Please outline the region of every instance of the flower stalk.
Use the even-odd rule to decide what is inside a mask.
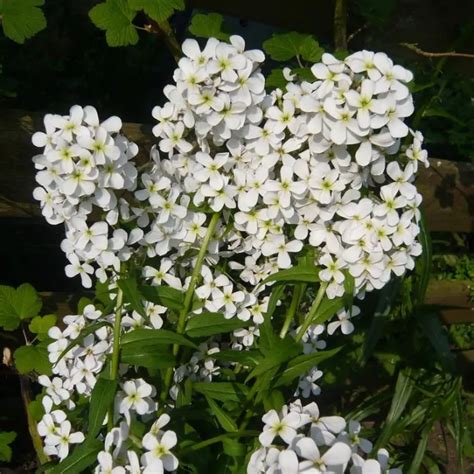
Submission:
[[[311,324],[313,323],[326,291],[328,284],[327,282],[322,282],[315,299],[311,307],[306,316],[304,321],[297,334],[295,339],[298,343],[302,338],[306,332]]]

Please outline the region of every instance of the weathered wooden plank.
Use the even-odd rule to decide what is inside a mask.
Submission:
[[[439,305],[445,307],[440,312],[440,316],[443,322],[447,325],[461,323],[474,323],[474,304],[470,297],[470,293],[473,283],[469,281],[447,280],[431,280],[428,287],[426,297],[424,302],[428,304]]]
[[[28,114],[17,110],[4,110],[0,117],[0,217],[25,217],[31,215],[38,215],[38,209],[31,196],[32,191],[35,186],[34,177],[35,171],[30,158],[39,152],[31,143],[31,136],[34,131],[43,129],[41,113]],[[451,162],[446,160],[431,158],[431,168],[421,170],[417,183],[424,200],[424,206],[430,231],[440,231],[474,232],[474,165],[469,163]],[[146,160],[151,147],[155,142],[151,132],[151,125],[124,123],[124,134],[140,146],[139,161]]]

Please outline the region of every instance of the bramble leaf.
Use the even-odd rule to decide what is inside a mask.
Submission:
[[[12,287],[0,285],[0,325],[6,330],[13,330],[17,328],[22,320],[29,319],[37,316],[42,306],[42,301],[34,288],[29,284],[26,283],[19,286],[16,290]]]
[[[57,318],[55,314],[49,314],[44,316],[37,316],[33,318],[28,327],[31,333],[38,335],[38,340],[44,340],[47,336],[48,330],[56,324]]]
[[[196,14],[193,16],[189,30],[194,36],[208,38],[214,37],[220,40],[227,41],[229,38],[229,34],[223,31],[222,32],[222,27],[223,19],[222,15],[215,13],[211,13],[209,14]]]
[[[277,61],[287,61],[295,57],[301,57],[306,60],[312,62],[316,62],[320,60],[324,51],[319,45],[317,41],[310,35],[294,32],[287,33],[279,34],[274,35],[263,43],[263,48],[269,55],[273,59]]]
[[[136,10],[144,10],[145,14],[149,16],[152,19],[160,23],[167,20],[176,10],[184,10],[185,7],[184,0],[128,0],[128,3],[131,9]]]
[[[46,19],[42,11],[39,7],[44,4],[44,0],[0,0],[0,22],[2,23],[4,34],[9,38],[18,43],[23,44],[25,40],[31,38],[46,27]]]
[[[20,373],[25,374],[34,371],[38,373],[38,374],[51,375],[51,364],[48,358],[48,353],[46,345],[40,344],[36,345],[32,345],[22,346],[15,350],[14,354],[15,366]]]
[[[106,32],[106,36],[107,44],[112,47],[132,45],[136,44],[139,38],[135,27],[132,23],[135,17],[137,12],[130,8],[126,0],[108,0],[95,6],[89,12],[89,17],[96,26]]]
[[[0,461],[10,462],[12,454],[12,450],[9,445],[14,441],[17,435],[15,432],[0,432]]]

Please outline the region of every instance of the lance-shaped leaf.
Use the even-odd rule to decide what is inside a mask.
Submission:
[[[153,369],[161,369],[175,366],[176,360],[168,347],[161,345],[142,344],[139,340],[135,342],[126,344],[122,349],[120,359],[122,363]]]
[[[202,337],[231,332],[236,329],[246,327],[250,325],[252,321],[243,321],[235,317],[235,318],[226,319],[222,313],[203,312],[203,313],[194,315],[189,319],[186,325],[185,333],[192,337]]]
[[[223,429],[227,432],[238,432],[238,427],[236,423],[232,418],[229,413],[228,413],[223,409],[210,397],[206,397],[206,399],[212,412],[216,417],[217,420]]]
[[[178,311],[183,308],[184,298],[184,294],[180,291],[174,288],[166,286],[141,286],[139,289],[145,300],[157,304],[164,306],[170,309]]]
[[[75,448],[71,455],[57,465],[53,469],[48,470],[48,474],[76,474],[84,472],[87,468],[97,461],[97,455],[103,448],[103,441],[95,439],[93,440],[89,440]]]
[[[232,382],[197,382],[193,384],[193,390],[206,396],[212,399],[224,402],[230,401],[237,402],[242,402],[246,397],[248,393],[248,388],[243,384]]]
[[[294,282],[299,282],[316,283],[320,281],[318,273],[319,273],[319,269],[314,265],[303,263],[288,269],[281,270],[275,273],[270,275],[261,282],[260,282],[258,286],[271,282],[283,282],[287,283]]]
[[[154,329],[138,328],[123,335],[121,339],[121,346],[122,350],[127,350],[127,345],[139,343],[143,345],[167,345],[176,344],[193,348],[197,348],[196,344],[195,344],[186,337],[169,330],[159,329]]]
[[[286,367],[277,378],[274,384],[275,388],[282,385],[287,385],[292,382],[297,378],[304,374],[318,364],[336,355],[342,348],[341,347],[330,350],[320,351],[310,354],[297,356],[290,361]]]
[[[104,377],[99,377],[92,391],[90,400],[89,411],[89,420],[88,424],[87,437],[91,439],[96,437],[103,425],[106,414],[114,399],[117,386],[117,381],[108,379]]]

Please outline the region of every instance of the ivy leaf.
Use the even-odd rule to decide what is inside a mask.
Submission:
[[[223,31],[222,32],[222,27],[223,19],[222,15],[215,13],[211,13],[209,14],[197,14],[193,16],[189,30],[194,36],[207,38],[214,37],[220,40],[227,41],[229,38],[229,34]]]
[[[42,11],[39,7],[44,4],[44,0],[0,0],[0,20],[3,26],[4,34],[9,38],[18,43],[23,44],[25,40],[30,38],[46,27],[46,19]]]
[[[49,329],[55,325],[57,318],[55,314],[50,314],[42,317],[41,316],[37,316],[33,318],[28,327],[31,333],[38,335],[38,339],[42,341],[46,338],[48,333]]]
[[[21,284],[16,290],[12,287],[0,285],[0,326],[3,326],[5,330],[13,330],[17,328],[22,320],[29,319],[37,316],[42,306],[42,301],[34,288],[29,284]]]
[[[48,355],[47,346],[42,344],[32,345],[22,346],[15,350],[14,354],[15,366],[20,373],[25,374],[34,371],[41,375],[51,375],[51,363],[49,362]]]
[[[139,37],[135,27],[133,26],[132,22],[136,15],[136,11],[130,8],[126,0],[108,0],[95,6],[89,12],[89,16],[93,23],[100,29],[105,30],[107,43],[111,47],[121,46],[134,45],[138,42]]]
[[[0,461],[10,462],[12,454],[12,450],[9,445],[14,441],[17,435],[15,432],[0,432]]]
[[[273,59],[277,61],[287,61],[297,56],[311,62],[316,62],[320,60],[324,51],[319,45],[317,41],[310,35],[293,32],[287,33],[274,35],[263,43],[263,48],[269,55]]]
[[[131,9],[136,10],[143,10],[151,18],[159,23],[165,21],[173,14],[175,10],[184,10],[185,7],[184,0],[129,0],[128,2]]]

